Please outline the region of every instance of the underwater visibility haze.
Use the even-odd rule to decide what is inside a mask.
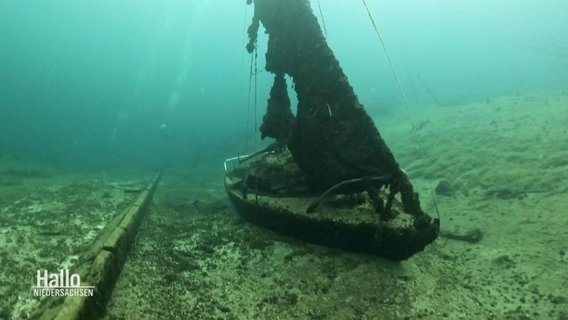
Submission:
[[[566,264],[568,260],[568,128],[568,3],[564,0],[395,1],[391,0],[182,0],[22,1],[2,0],[0,12],[0,319],[549,319],[568,320]],[[86,287],[42,285],[42,271],[57,278],[71,272]],[[62,296],[71,290],[81,296]]]
[[[253,10],[242,1],[103,1],[79,2],[54,0],[38,3],[27,1],[5,1],[1,3],[0,98],[0,152],[6,156],[28,161],[75,167],[99,167],[153,165],[162,162],[165,151],[174,165],[194,164],[197,159],[214,159],[218,162],[238,149],[246,130],[253,131],[253,120],[246,126],[250,57],[245,51],[246,31]],[[566,4],[562,1],[468,1],[458,2],[437,0],[420,3],[409,1],[368,1],[412,107],[443,105],[498,96],[505,93],[560,88],[567,82]],[[363,104],[372,113],[376,110],[400,108],[402,102],[384,54],[363,6],[359,3],[320,0],[321,16],[316,1],[312,5],[317,16],[324,19],[328,41]],[[264,110],[270,76],[264,72],[263,53],[261,48],[258,63],[258,106],[256,116],[259,120]],[[167,125],[170,140],[166,151],[159,132],[162,122]],[[261,33],[259,48],[267,40]]]

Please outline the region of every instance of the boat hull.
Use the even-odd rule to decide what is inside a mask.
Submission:
[[[334,208],[323,206],[313,213],[306,213],[307,209],[318,197],[287,197],[257,193],[243,188],[244,177],[237,171],[227,173],[225,180],[225,188],[232,203],[241,217],[252,223],[294,238],[322,245],[343,249],[349,251],[377,255],[397,261],[408,259],[414,254],[421,251],[438,237],[439,229],[439,220],[425,216],[423,221],[418,221],[413,217],[403,213],[399,213],[400,219],[386,222],[378,220],[378,215],[370,210],[363,208]]]

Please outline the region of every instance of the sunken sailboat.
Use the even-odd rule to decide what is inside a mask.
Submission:
[[[261,23],[269,36],[266,57],[266,70],[274,74],[274,80],[260,132],[262,138],[271,137],[276,141],[260,153],[260,158],[226,173],[225,186],[230,199],[241,216],[251,222],[299,239],[352,251],[373,254],[399,261],[410,257],[435,240],[439,233],[439,220],[432,218],[421,209],[419,198],[406,174],[399,166],[368,114],[362,106],[327,42],[307,0],[254,0],[254,17],[248,30],[249,38],[247,49],[251,54],[256,48],[257,33]],[[293,114],[287,88],[286,75],[292,78],[298,101],[297,112]]]

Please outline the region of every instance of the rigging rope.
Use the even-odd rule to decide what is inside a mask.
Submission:
[[[249,72],[248,96],[247,103],[246,126],[245,133],[245,151],[247,152],[249,151],[248,144],[249,124],[250,119],[251,97],[252,85],[253,71],[253,67],[255,56],[251,55],[250,65]]]
[[[405,109],[410,122],[411,122],[412,128],[415,133],[417,133],[417,127],[411,112],[410,111],[406,97],[398,76],[396,69],[391,59],[382,37],[380,33],[370,10],[367,5],[366,1],[362,0],[362,1],[375,32],[377,35],[386,57],[390,66],[399,91],[402,98]],[[432,196],[436,212],[439,220],[440,218],[440,213],[436,194],[434,188],[430,188],[432,189]],[[416,142],[419,151],[423,160],[426,158],[422,147],[418,139],[418,133],[416,136],[417,140]]]
[[[317,0],[317,2],[321,19],[324,33],[324,34],[327,39],[327,32],[325,22],[323,16],[323,14],[320,3],[320,0]]]
[[[257,60],[258,55],[258,51],[256,46],[255,45],[254,56],[254,132],[256,133],[259,127],[257,121],[258,121],[257,112],[257,104],[258,96],[257,92],[258,74],[258,64],[257,66],[258,58]],[[254,141],[254,150],[257,150],[257,140],[259,140],[255,138]]]
[[[245,124],[245,150],[248,151],[248,147],[247,142],[248,140],[246,136],[248,133],[248,121],[250,109],[250,93],[251,91],[250,78],[252,75],[252,56],[251,59],[249,74],[249,81],[248,96],[247,107],[246,118],[244,122]],[[245,4],[244,9],[243,30],[247,30],[247,20],[248,6],[249,5]],[[244,67],[244,58],[245,50],[240,49],[242,53],[241,58],[241,72]],[[245,38],[247,33],[243,32],[242,44],[243,43],[247,44]],[[239,123],[244,123],[241,118],[243,113],[239,113],[240,117],[239,118]],[[241,78],[241,82],[239,87],[242,87],[242,83],[243,79]]]
[[[365,0],[362,0],[364,6],[366,10],[375,31],[378,37],[392,71],[394,77],[396,82],[401,96],[403,101],[403,103],[412,126],[415,131],[416,125],[408,106],[407,100],[405,95],[401,84],[396,70],[385,45],[382,37],[380,33],[373,17],[367,5]]]

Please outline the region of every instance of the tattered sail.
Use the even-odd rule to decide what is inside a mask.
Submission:
[[[255,7],[253,23],[249,31],[251,43],[255,41],[259,20],[265,28],[269,36],[266,57],[266,70],[276,74],[273,91],[281,91],[283,73],[292,76],[298,99],[297,114],[291,130],[288,128],[290,120],[289,102],[286,111],[282,110],[278,111],[283,117],[281,121],[274,121],[270,104],[262,129],[264,134],[273,123],[284,129],[283,133],[291,132],[288,138],[288,146],[296,162],[309,179],[312,186],[317,190],[324,190],[343,181],[355,178],[374,177],[382,177],[393,192],[400,192],[406,212],[421,213],[418,196],[414,191],[407,177],[399,167],[393,155],[381,137],[372,120],[360,103],[332,51],[327,44],[317,21],[307,0],[254,0]],[[282,139],[281,135],[271,135],[277,139]],[[248,45],[249,50],[254,46]]]

